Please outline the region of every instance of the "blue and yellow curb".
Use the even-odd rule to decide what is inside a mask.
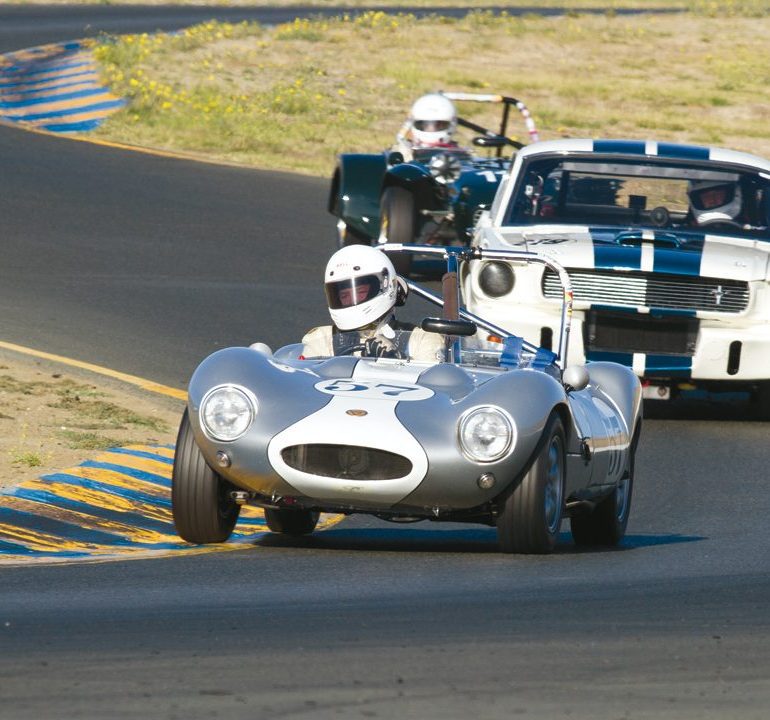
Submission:
[[[106,451],[76,467],[26,481],[0,494],[0,566],[43,563],[123,560],[241,549],[252,545],[268,531],[262,509],[244,506],[234,532],[228,543],[206,546],[191,545],[181,540],[175,532],[171,512],[171,476],[174,453],[174,446],[134,445]],[[318,530],[337,523],[339,516],[322,515]]]
[[[26,127],[58,133],[84,132],[95,129],[109,115],[125,106],[126,101],[112,94],[101,82],[97,66],[86,41],[72,41],[41,46],[0,55],[0,119]]]

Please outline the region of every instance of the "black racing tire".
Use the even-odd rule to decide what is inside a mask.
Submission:
[[[189,421],[188,410],[184,411],[177,439],[172,475],[172,514],[175,527],[180,537],[190,543],[203,544],[225,542],[231,535],[239,515],[240,507],[231,497],[233,486],[209,467],[195,441]]]
[[[264,511],[266,522],[271,532],[296,536],[306,535],[312,533],[316,528],[319,518],[319,513],[315,511],[296,509],[275,509],[265,508]]]
[[[408,190],[399,186],[389,186],[382,192],[380,207],[380,237],[386,238],[386,243],[407,244],[415,242],[416,230],[416,216],[414,195]],[[411,271],[412,263],[412,255],[407,253],[399,254],[394,253],[389,256],[397,273],[403,276],[408,276]]]
[[[751,400],[751,408],[753,417],[757,420],[764,421],[770,421],[770,381],[763,381],[758,384],[756,390],[752,393]]]
[[[549,419],[537,449],[534,461],[521,481],[505,499],[497,519],[497,532],[500,549],[505,553],[546,554],[554,550],[559,534],[564,507],[566,439],[562,421],[555,411]]]
[[[604,498],[589,512],[576,515],[570,518],[570,527],[574,542],[579,546],[617,546],[625,535],[630,512],[634,480],[635,455],[640,432],[639,423],[634,432],[629,454],[629,463],[626,473],[612,492]]]

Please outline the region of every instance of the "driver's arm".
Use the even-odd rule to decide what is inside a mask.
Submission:
[[[302,355],[307,358],[318,357],[329,357],[333,355],[332,331],[332,326],[320,326],[310,330],[302,339],[303,347]]]

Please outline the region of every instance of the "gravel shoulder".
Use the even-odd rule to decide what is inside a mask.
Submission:
[[[106,448],[137,444],[173,444],[184,405],[182,401],[140,389],[120,381],[51,361],[38,359],[0,348],[0,490],[9,488],[25,480],[78,465]]]

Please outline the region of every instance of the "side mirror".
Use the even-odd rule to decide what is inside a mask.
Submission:
[[[477,327],[476,323],[466,320],[453,320],[438,318],[424,318],[421,323],[421,329],[426,332],[439,333],[448,335],[468,337],[473,335],[477,332]]]
[[[387,156],[387,163],[391,166],[401,164],[405,161],[404,157],[402,153],[398,151],[392,151]]]
[[[508,144],[508,140],[501,136],[477,136],[472,139],[472,143],[474,146],[488,148],[500,148],[504,147]]]
[[[579,365],[571,365],[564,370],[562,377],[562,382],[567,392],[578,391],[585,389],[588,385],[590,381],[590,376],[585,366]]]

